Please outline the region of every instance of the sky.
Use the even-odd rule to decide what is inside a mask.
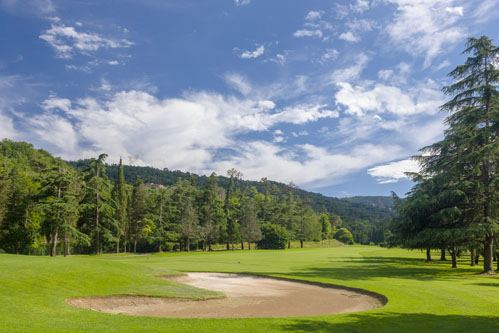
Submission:
[[[351,1],[225,0],[0,0],[0,138],[29,142],[67,160],[96,157],[101,153],[108,153],[108,163],[117,163],[121,155],[125,164],[144,165],[205,174],[225,175],[229,168],[241,170],[244,179],[259,180],[263,177],[286,183],[292,182],[303,189],[338,197],[361,195],[390,195],[392,190],[402,197],[413,185],[404,173],[418,170],[417,164],[410,159],[422,148],[443,138],[445,115],[438,108],[451,97],[443,95],[440,88],[453,82],[446,74],[467,59],[463,52],[467,38],[487,35],[497,46],[499,38],[499,0],[355,0]]]

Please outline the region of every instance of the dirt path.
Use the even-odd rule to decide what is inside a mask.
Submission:
[[[380,307],[385,303],[379,297],[348,290],[283,280],[246,275],[218,273],[188,273],[188,275],[171,277],[167,279],[201,288],[222,292],[228,297],[223,298],[203,300],[134,296],[116,296],[81,298],[67,300],[68,304],[93,310],[116,314],[178,318],[235,318],[270,317],[310,316],[362,311]]]

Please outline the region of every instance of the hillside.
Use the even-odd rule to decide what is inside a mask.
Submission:
[[[330,213],[340,216],[343,221],[348,223],[357,220],[367,220],[372,222],[378,220],[387,219],[393,217],[391,209],[393,202],[392,197],[374,196],[359,196],[348,198],[340,198],[328,197],[321,194],[307,191],[278,182],[273,181],[269,181],[273,193],[292,191],[296,195],[307,200],[314,210],[320,211],[324,208]],[[179,179],[188,179],[195,178],[196,186],[201,187],[205,186],[208,181],[208,177],[178,170],[172,171],[165,168],[163,170],[151,167],[131,166],[124,166],[125,179],[127,183],[133,184],[137,176],[141,177],[143,181],[168,186],[172,185]],[[261,182],[241,180],[235,185],[239,187],[250,186],[255,186],[259,192],[264,192],[263,184]],[[107,165],[106,174],[113,181],[117,179],[118,173],[118,165]],[[68,163],[81,171],[88,166],[89,160],[69,161]],[[230,179],[224,176],[219,176],[218,185],[226,189]]]

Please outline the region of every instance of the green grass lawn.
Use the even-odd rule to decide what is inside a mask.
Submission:
[[[263,332],[276,331],[299,332],[321,331],[340,332],[499,332],[499,276],[478,276],[481,267],[469,267],[467,257],[460,260],[458,269],[451,269],[449,262],[424,264],[424,254],[420,252],[364,246],[311,249],[294,249],[282,251],[217,251],[210,253],[168,253],[143,256],[120,256],[112,255],[59,257],[55,258],[0,255],[0,331],[27,331],[46,332],[50,331],[133,332],[157,331],[234,332]],[[306,317],[247,319],[175,319],[113,315],[72,307],[65,303],[66,298],[83,296],[132,294],[139,295],[183,296],[200,298],[214,296],[214,293],[156,278],[154,276],[174,273],[179,271],[241,272],[315,281],[365,289],[386,295],[389,301],[385,307],[364,312],[326,316]]]

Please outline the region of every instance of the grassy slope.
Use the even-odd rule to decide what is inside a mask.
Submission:
[[[78,256],[67,258],[55,258],[0,255],[0,331],[52,331],[56,330],[117,331],[226,331],[278,331],[299,332],[319,331],[406,332],[410,331],[467,332],[475,331],[488,332],[499,331],[499,277],[476,275],[481,267],[470,268],[463,259],[458,270],[451,270],[448,263],[424,264],[422,253],[403,250],[361,246],[350,247],[277,251],[246,251],[180,254],[158,254],[146,256]],[[155,278],[159,274],[168,274],[172,270],[186,271],[246,272],[325,282],[367,289],[386,295],[390,302],[383,308],[357,313],[317,317],[302,317],[275,319],[209,319],[189,320],[141,317],[105,314],[71,307],[65,304],[64,298],[97,295],[128,294],[206,297],[213,293]]]

